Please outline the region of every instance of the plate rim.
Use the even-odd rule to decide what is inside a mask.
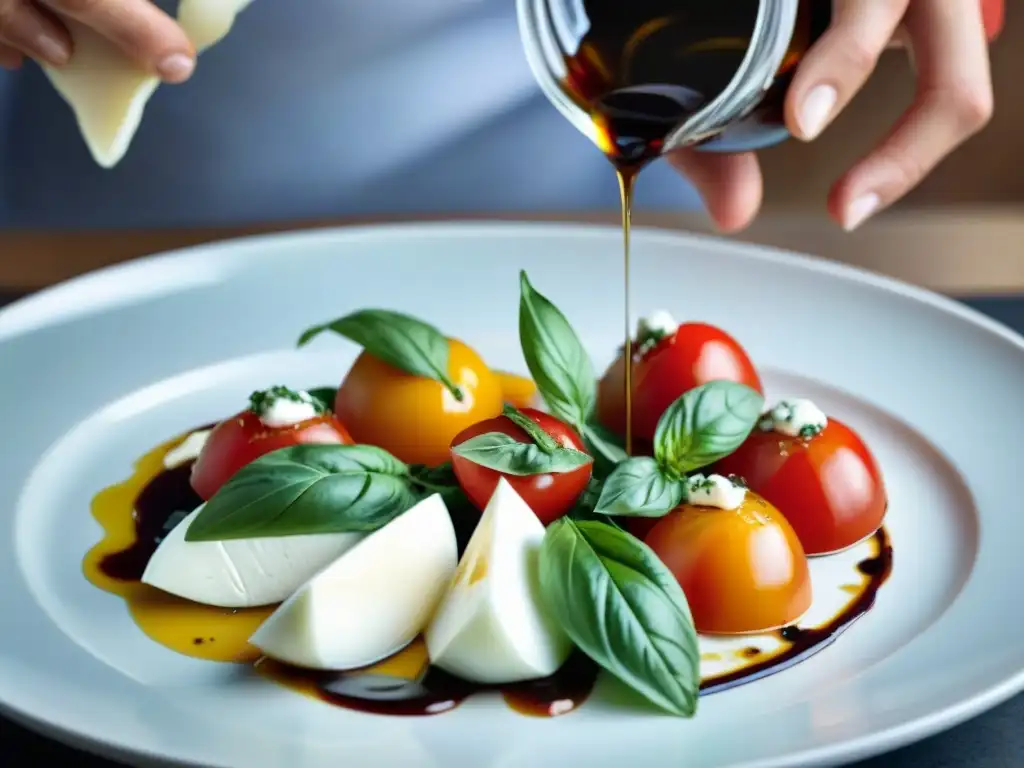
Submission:
[[[358,239],[407,239],[420,234],[432,237],[471,237],[604,238],[622,235],[619,227],[607,224],[455,219],[439,221],[359,224],[255,234],[209,242],[147,255],[78,275],[24,296],[0,308],[0,347],[11,338],[27,335],[61,320],[116,304],[116,298],[93,289],[168,266],[205,260],[225,266],[248,250],[259,250],[276,244],[293,249],[311,243]],[[667,242],[677,246],[698,246],[705,250],[729,252],[765,262],[788,265],[844,282],[870,286],[943,312],[1009,342],[1019,353],[1024,351],[1024,335],[949,296],[871,270],[812,255],[707,235],[646,226],[634,228],[634,243]],[[1003,703],[1024,690],[1024,668],[958,702],[877,731],[772,758],[740,764],[758,768],[845,763],[888,752],[951,728]],[[138,759],[160,763],[198,766],[206,764],[158,753],[116,738],[94,735],[17,705],[17,686],[0,677],[0,712],[15,722],[73,748],[115,759]],[[214,276],[215,283],[231,277],[231,269]],[[184,285],[176,282],[167,288],[172,292]]]

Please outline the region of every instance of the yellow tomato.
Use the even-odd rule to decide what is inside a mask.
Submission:
[[[647,534],[645,541],[675,576],[687,597],[697,631],[711,634],[739,634],[763,631],[789,625],[801,617],[811,605],[812,592],[807,559],[795,532],[783,516],[771,504],[748,490],[744,503],[736,511],[684,504],[663,518]]]
[[[515,374],[502,371],[494,371],[502,391],[504,401],[519,409],[537,407],[537,388],[535,383],[532,379]]]
[[[448,461],[451,440],[464,429],[480,421],[498,416],[502,410],[502,389],[498,378],[487,366],[476,352],[458,340],[449,339],[448,376],[462,393],[461,401],[440,381],[409,374],[381,361],[364,351],[357,359],[339,388],[335,403],[335,412],[357,443],[370,444],[384,448],[403,461],[434,466]]]

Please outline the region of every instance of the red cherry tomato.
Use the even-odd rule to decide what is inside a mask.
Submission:
[[[722,330],[704,323],[685,323],[680,325],[674,335],[664,338],[639,358],[634,357],[633,378],[633,436],[642,441],[653,440],[658,420],[668,407],[687,391],[714,380],[729,380],[744,384],[763,394],[761,380],[749,357],[736,340]],[[621,435],[625,429],[624,358],[620,355],[603,376],[598,391],[598,419],[603,424]]]
[[[792,525],[808,555],[821,555],[843,550],[869,536],[881,526],[887,506],[887,496],[877,463],[860,437],[847,426],[830,418],[826,427],[819,435],[811,438],[793,438],[756,429],[734,453],[717,463],[715,472],[742,476],[750,488],[776,507]]]
[[[477,508],[483,510],[494,491],[500,478],[504,477],[546,526],[570,510],[589,482],[592,471],[592,462],[569,472],[522,476],[505,474],[479,465],[452,452],[452,467],[462,489]],[[520,412],[536,423],[563,447],[586,451],[583,442],[569,426],[554,417],[535,409],[525,408]],[[452,442],[452,448],[484,433],[501,432],[521,442],[532,442],[526,432],[506,417],[500,416],[473,425],[459,433]]]
[[[267,427],[252,410],[246,410],[218,424],[211,433],[192,469],[191,486],[202,499],[208,500],[240,469],[262,455],[286,447],[302,444],[352,444],[352,440],[344,426],[332,414],[326,413],[288,427]]]

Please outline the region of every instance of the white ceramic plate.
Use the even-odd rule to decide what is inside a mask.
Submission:
[[[804,392],[860,431],[875,451],[890,486],[889,527],[896,565],[873,610],[825,652],[773,677],[703,699],[699,716],[688,722],[615,703],[597,694],[577,713],[547,721],[515,715],[497,700],[479,696],[449,714],[424,718],[386,718],[336,709],[220,666],[180,657],[146,639],[131,622],[120,600],[89,585],[80,572],[81,556],[101,535],[88,510],[94,492],[127,476],[135,457],[188,427],[226,415],[253,388],[279,382],[306,386],[340,380],[355,351],[340,340],[295,351],[296,333],[312,323],[364,306],[394,307],[424,317],[479,349],[493,365],[522,370],[515,323],[520,268],[568,314],[601,368],[621,339],[621,255],[617,230],[585,227],[477,224],[372,228],[255,238],[143,260],[65,283],[0,312],[0,424],[4,425],[0,494],[6,535],[0,538],[0,699],[10,712],[54,737],[125,759],[152,758],[214,766],[465,766],[503,768],[663,766],[777,766],[833,764],[886,750],[958,723],[1024,688],[1024,604],[1016,593],[1024,578],[1024,520],[1015,483],[1022,475],[1024,340],[957,304],[898,283],[820,261],[712,240],[638,231],[634,275],[636,311],[658,308],[720,325],[738,337],[765,373],[769,393]]]

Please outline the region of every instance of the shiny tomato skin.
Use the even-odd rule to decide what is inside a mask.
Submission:
[[[474,350],[458,340],[449,339],[448,376],[464,394],[460,402],[442,382],[401,371],[364,351],[360,354],[344,379],[336,395],[334,410],[358,443],[379,446],[406,463],[434,466],[448,461],[451,442],[461,431],[482,420],[498,416],[502,412],[503,394],[500,380]]]
[[[714,380],[728,380],[744,384],[763,394],[763,387],[758,373],[746,352],[732,336],[712,325],[694,322],[681,324],[674,335],[664,338],[639,358],[633,358],[633,436],[641,440],[653,440],[658,421],[667,408],[687,391]],[[607,370],[599,384],[597,414],[602,424],[620,434],[625,431],[625,410],[624,359],[621,354]]]
[[[265,426],[257,415],[247,409],[220,423],[213,429],[192,469],[191,486],[202,499],[209,500],[238,470],[263,455],[282,448],[302,444],[353,444],[352,439],[343,425],[332,414],[323,414],[292,426],[273,428]]]
[[[792,525],[808,555],[823,555],[843,550],[871,535],[882,525],[887,505],[887,496],[882,476],[876,461],[863,441],[854,431],[840,421],[830,418],[826,427],[819,435],[808,439],[787,437],[774,432],[755,430],[735,452],[717,463],[715,472],[741,476],[750,488],[774,505]]]
[[[697,631],[706,634],[743,634],[767,631],[794,623],[810,608],[812,595],[808,563],[797,536],[782,514],[754,493],[748,492],[743,505],[735,511],[682,504],[663,518],[645,536],[645,542],[675,576],[687,598]]]
[[[589,463],[570,472],[521,476],[504,474],[492,469],[481,466],[452,452],[451,457],[453,470],[463,490],[472,503],[481,511],[485,508],[501,477],[505,478],[546,526],[569,511],[586,487],[591,477],[593,464]],[[520,410],[564,447],[586,452],[585,446],[573,429],[554,417],[535,409],[527,408]],[[476,424],[462,431],[452,442],[452,448],[479,435],[492,432],[504,433],[521,442],[531,442],[525,431],[503,415]]]

